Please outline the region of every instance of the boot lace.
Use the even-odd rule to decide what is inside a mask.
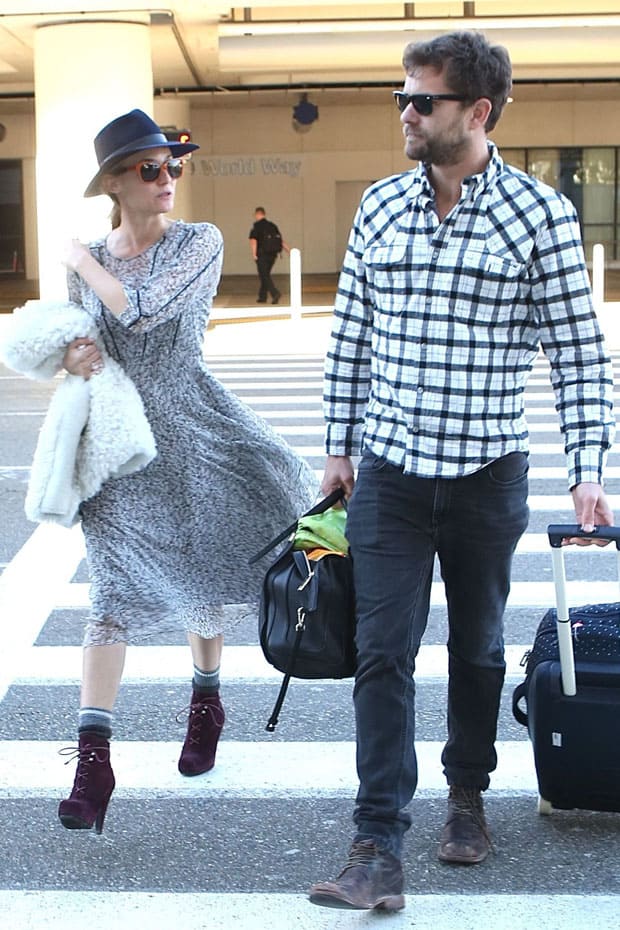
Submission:
[[[182,724],[189,719],[189,723],[186,744],[200,746],[204,733],[222,727],[224,722],[224,713],[222,708],[207,699],[207,700],[190,704],[177,713],[176,718],[177,723]]]
[[[493,842],[489,833],[484,813],[483,803],[479,790],[475,788],[459,787],[451,787],[449,797],[452,819],[458,816],[463,816],[470,817],[473,822],[479,829],[487,841],[491,850],[494,851]]]
[[[110,751],[108,747],[89,747],[83,748],[72,746],[70,747],[64,747],[58,750],[58,755],[67,757],[64,764],[68,765],[77,760],[78,764],[73,789],[73,793],[77,794],[84,793],[87,789],[88,779],[91,772],[93,763],[98,763],[100,764],[108,762],[110,758]]]
[[[347,861],[340,875],[352,867],[368,865],[377,857],[378,853],[377,848],[373,842],[369,840],[363,840],[357,843],[354,843],[351,847]]]

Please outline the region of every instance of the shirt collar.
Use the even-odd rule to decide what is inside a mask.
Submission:
[[[494,143],[488,140],[489,161],[481,173],[465,177],[462,184],[463,197],[472,197],[492,186],[498,179],[503,169],[503,161]],[[412,198],[419,198],[420,204],[424,208],[435,200],[434,190],[430,182],[426,164],[420,163],[411,174],[411,183],[407,194]]]
[[[494,143],[488,141],[489,160],[485,168],[481,173],[467,177],[463,180],[463,191],[467,190],[471,196],[490,187],[496,182],[500,175],[503,168],[503,161]]]

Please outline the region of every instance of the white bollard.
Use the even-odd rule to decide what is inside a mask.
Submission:
[[[606,303],[604,296],[605,264],[605,250],[602,244],[598,243],[593,246],[592,269],[592,293],[594,309],[601,329],[605,339],[606,347],[611,350],[618,350],[620,346],[620,317],[615,303]]]
[[[302,298],[301,279],[301,251],[297,248],[292,248],[289,255],[290,263],[290,293],[291,319],[301,321]]]
[[[592,292],[595,311],[599,312],[602,308],[604,301],[605,256],[605,250],[601,242],[593,245],[592,272]]]

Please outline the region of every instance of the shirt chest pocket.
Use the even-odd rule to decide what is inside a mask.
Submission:
[[[457,320],[469,324],[482,323],[490,325],[511,322],[518,314],[518,309],[522,302],[522,289],[526,274],[525,266],[518,261],[484,251],[469,251],[455,260],[452,274],[457,275],[449,298],[450,308]]]
[[[365,266],[370,298],[376,313],[380,316],[398,316],[406,309],[411,290],[411,269],[407,257],[407,243],[394,243],[389,245],[368,247],[364,252],[363,261]]]

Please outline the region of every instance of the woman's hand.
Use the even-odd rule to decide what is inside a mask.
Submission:
[[[84,259],[92,257],[88,247],[75,238],[69,241],[65,246],[64,253],[62,261],[65,266],[71,270],[79,273],[79,268]]]
[[[86,245],[74,237],[65,247],[63,259],[63,264],[70,270],[78,274],[83,281],[92,289],[106,307],[117,317],[121,315],[128,306],[127,296],[119,280],[106,270],[97,260]]]
[[[85,380],[89,380],[92,375],[100,373],[103,367],[103,361],[95,341],[87,337],[81,337],[75,339],[68,345],[63,358],[63,366],[70,374],[82,376]]]

